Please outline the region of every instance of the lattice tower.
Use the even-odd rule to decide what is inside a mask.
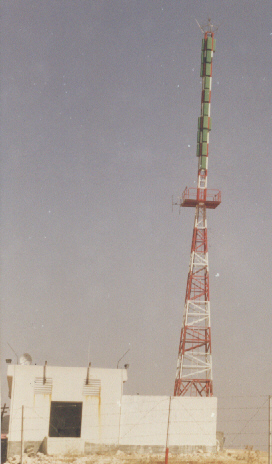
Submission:
[[[215,208],[221,203],[221,191],[207,189],[209,145],[209,137],[211,129],[211,120],[210,113],[212,77],[212,64],[215,47],[214,31],[206,31],[202,40],[201,65],[202,88],[201,99],[201,115],[198,119],[197,148],[198,166],[198,177],[197,188],[186,188],[181,197],[176,204],[183,207],[195,207],[195,216],[188,276],[177,364],[174,393],[175,396],[213,396],[212,365],[210,307],[207,221],[206,210]]]

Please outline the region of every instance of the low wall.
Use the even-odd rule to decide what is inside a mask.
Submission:
[[[44,452],[43,444],[43,440],[38,440],[40,441],[25,441],[24,444],[24,451],[25,453],[29,449],[33,450],[33,453],[42,452]],[[7,451],[7,457],[10,457],[16,455],[20,455],[21,453],[21,442],[19,441],[12,441],[8,440]]]
[[[85,454],[85,440],[81,438],[63,437],[46,437],[43,443],[43,449],[46,454],[51,455],[62,454],[62,455],[66,454],[73,455],[81,455]]]
[[[133,453],[142,454],[165,454],[166,444],[161,446],[157,445],[115,445],[97,444],[85,442],[84,455],[99,454],[115,454],[119,450],[125,453],[129,454]],[[195,446],[169,446],[169,452],[172,454],[189,454],[195,451],[201,450],[205,453],[206,452],[215,452],[217,447]]]

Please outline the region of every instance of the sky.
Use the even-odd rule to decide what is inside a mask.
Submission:
[[[219,28],[216,34],[217,44],[213,62],[213,78],[211,104],[212,130],[210,135],[208,187],[222,189],[222,203],[217,209],[208,211],[208,228],[214,393],[234,405],[232,398],[248,395],[247,407],[258,405],[272,392],[271,243],[271,174],[272,4],[269,0],[81,0],[1,0],[1,211],[2,384],[3,400],[7,399],[6,360],[30,352],[34,363],[67,366],[87,366],[88,360],[96,367],[115,368],[120,358],[128,351],[118,365],[130,364],[125,394],[172,395],[173,391],[194,218],[194,209],[172,210],[172,194],[175,201],[187,186],[195,186],[197,178],[196,138],[201,99],[200,59],[202,34],[195,20],[204,25],[210,17]],[[222,427],[228,428],[227,420],[222,411]]]

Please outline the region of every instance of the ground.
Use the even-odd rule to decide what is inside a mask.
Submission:
[[[23,464],[137,464],[165,464],[165,459],[164,455],[151,455],[129,454],[119,451],[115,454],[98,454],[86,456],[49,456],[38,453],[33,456],[25,454]],[[215,454],[198,452],[188,455],[175,455],[169,454],[168,464],[191,464],[195,463],[202,464],[268,464],[268,458],[267,453],[258,451],[253,451],[250,447],[245,450],[225,450]],[[20,456],[13,456],[6,461],[11,464],[20,464]]]

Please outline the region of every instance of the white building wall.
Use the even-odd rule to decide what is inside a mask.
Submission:
[[[74,368],[50,366],[46,366],[46,378],[52,379],[52,394],[34,394],[35,378],[42,378],[44,366],[28,365],[8,365],[8,381],[11,386],[11,396],[9,436],[9,443],[19,443],[21,439],[21,428],[22,404],[24,408],[24,442],[42,442],[49,433],[49,425],[51,401],[74,402],[82,402],[82,412],[81,439],[93,443],[99,443],[114,444],[118,443],[119,435],[120,411],[123,388],[123,382],[127,380],[127,371],[123,369],[108,369],[90,368],[89,379],[97,379],[101,381],[101,388],[99,394],[92,396],[83,395],[83,387],[86,380],[87,368]],[[50,441],[62,440],[60,438]]]
[[[26,366],[8,365],[8,374],[9,384],[11,384],[11,398],[10,411],[9,434],[8,436],[9,442],[19,442],[21,438],[22,406],[24,406],[24,434],[25,440],[40,441],[48,434],[51,396],[49,395],[34,395],[34,381],[36,376],[41,375],[37,366]]]
[[[52,379],[52,393],[34,393],[35,379],[43,377],[43,366],[28,366],[8,365],[8,382],[12,384],[11,393],[9,442],[9,455],[18,453],[20,448],[22,405],[24,405],[24,440],[26,445],[34,443],[36,451],[45,439],[48,454],[54,454],[66,451],[71,452],[72,448],[78,452],[88,453],[119,448],[125,450],[129,448],[136,450],[161,452],[165,449],[169,410],[169,396],[123,396],[123,382],[127,380],[127,371],[123,369],[106,369],[90,368],[89,381],[96,379],[101,381],[101,387],[95,394],[89,395],[83,394],[83,387],[86,380],[87,368],[74,368],[50,366],[46,366],[46,379]],[[178,452],[186,452],[200,447],[212,450],[216,445],[217,398],[208,398],[172,397],[169,421],[169,448]],[[82,402],[82,413],[81,434],[80,438],[66,437],[48,437],[50,416],[51,401],[72,402]]]

